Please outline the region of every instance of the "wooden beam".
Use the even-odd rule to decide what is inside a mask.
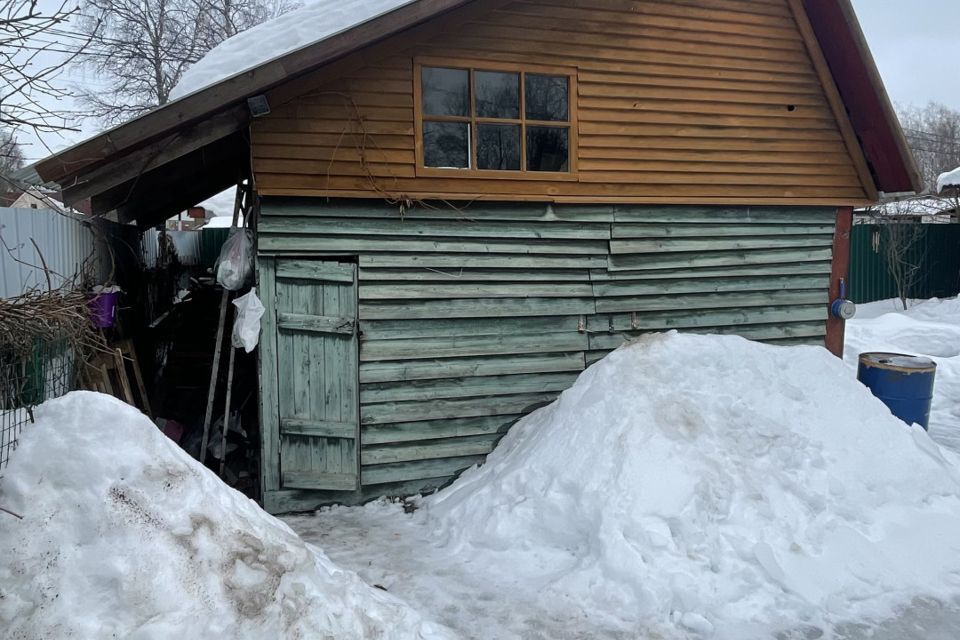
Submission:
[[[197,150],[238,131],[246,126],[248,115],[244,107],[235,107],[209,119],[177,132],[121,158],[114,162],[101,165],[98,169],[75,178],[74,184],[63,189],[64,203],[70,205],[99,194]]]
[[[846,281],[848,277],[850,257],[850,240],[853,217],[853,207],[844,207],[837,210],[837,220],[833,246],[833,255],[832,270],[829,291],[829,304],[840,296],[840,279]],[[845,321],[828,313],[826,325],[826,336],[825,345],[829,351],[838,357],[843,358],[845,327]]]
[[[879,200],[878,189],[866,160],[865,154],[851,122],[843,99],[838,89],[828,64],[801,0],[788,0],[791,9],[823,88],[829,104],[836,118],[843,139],[853,161],[862,185],[868,198],[875,202]]]

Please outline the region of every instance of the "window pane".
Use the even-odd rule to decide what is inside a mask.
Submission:
[[[552,76],[533,74],[525,74],[525,105],[526,117],[533,120],[554,121],[568,121],[568,78],[564,76]]]
[[[478,117],[519,119],[520,115],[519,82],[519,74],[482,71],[476,71],[475,75],[476,91],[476,108]]]
[[[424,166],[429,167],[458,168],[469,168],[469,127],[468,123],[452,122],[434,122],[424,121],[423,126],[423,132]]]
[[[421,81],[423,115],[469,116],[469,74],[468,70],[427,67],[423,67]]]
[[[527,170],[532,171],[540,171],[563,172],[568,171],[569,143],[568,145],[569,132],[567,127],[528,126],[526,134]]]
[[[477,131],[477,165],[478,169],[501,170],[520,170],[520,125],[503,125],[479,124]]]

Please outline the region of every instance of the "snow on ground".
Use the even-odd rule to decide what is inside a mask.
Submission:
[[[877,633],[877,638],[956,638],[960,621],[960,457],[937,446],[921,429],[904,426],[855,379],[850,369],[819,347],[772,347],[737,338],[670,334],[652,335],[620,349],[587,370],[557,402],[526,417],[512,429],[482,467],[471,469],[449,488],[421,501],[415,515],[405,515],[401,506],[384,502],[287,519],[305,538],[321,545],[334,561],[351,568],[467,638],[855,638]]]
[[[177,99],[286,54],[330,37],[409,3],[414,0],[315,0],[302,7],[244,31],[224,41],[188,69],[171,92],[170,99]]]
[[[143,640],[181,638],[310,638],[447,638],[452,637],[391,596],[363,583],[354,573],[337,568],[321,551],[306,544],[283,523],[262,512],[253,502],[229,488],[160,433],[144,415],[120,401],[95,393],[75,392],[36,409],[37,422],[23,431],[20,443],[0,481],[0,505],[23,516],[23,521],[0,512],[0,634],[5,638],[122,638]]]
[[[926,356],[938,363],[930,423],[930,435],[940,443],[960,452],[960,299],[954,298],[944,300],[908,301],[908,309],[903,312],[900,300],[887,300],[859,306],[855,319],[847,322],[844,360],[855,369],[860,353],[871,351],[884,351]]]

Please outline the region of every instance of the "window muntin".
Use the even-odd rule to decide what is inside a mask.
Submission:
[[[422,64],[417,67],[419,83],[418,142],[419,165],[426,170],[457,170],[467,175],[494,176],[509,172],[531,175],[550,174],[571,176],[573,163],[573,121],[570,102],[573,83],[571,74],[506,69],[481,65],[461,68]]]

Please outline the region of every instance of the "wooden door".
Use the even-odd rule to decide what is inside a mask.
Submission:
[[[357,311],[357,273],[355,264],[332,261],[277,259],[275,274],[277,373],[280,449],[280,485],[282,489],[353,490],[359,487],[359,421]]]

